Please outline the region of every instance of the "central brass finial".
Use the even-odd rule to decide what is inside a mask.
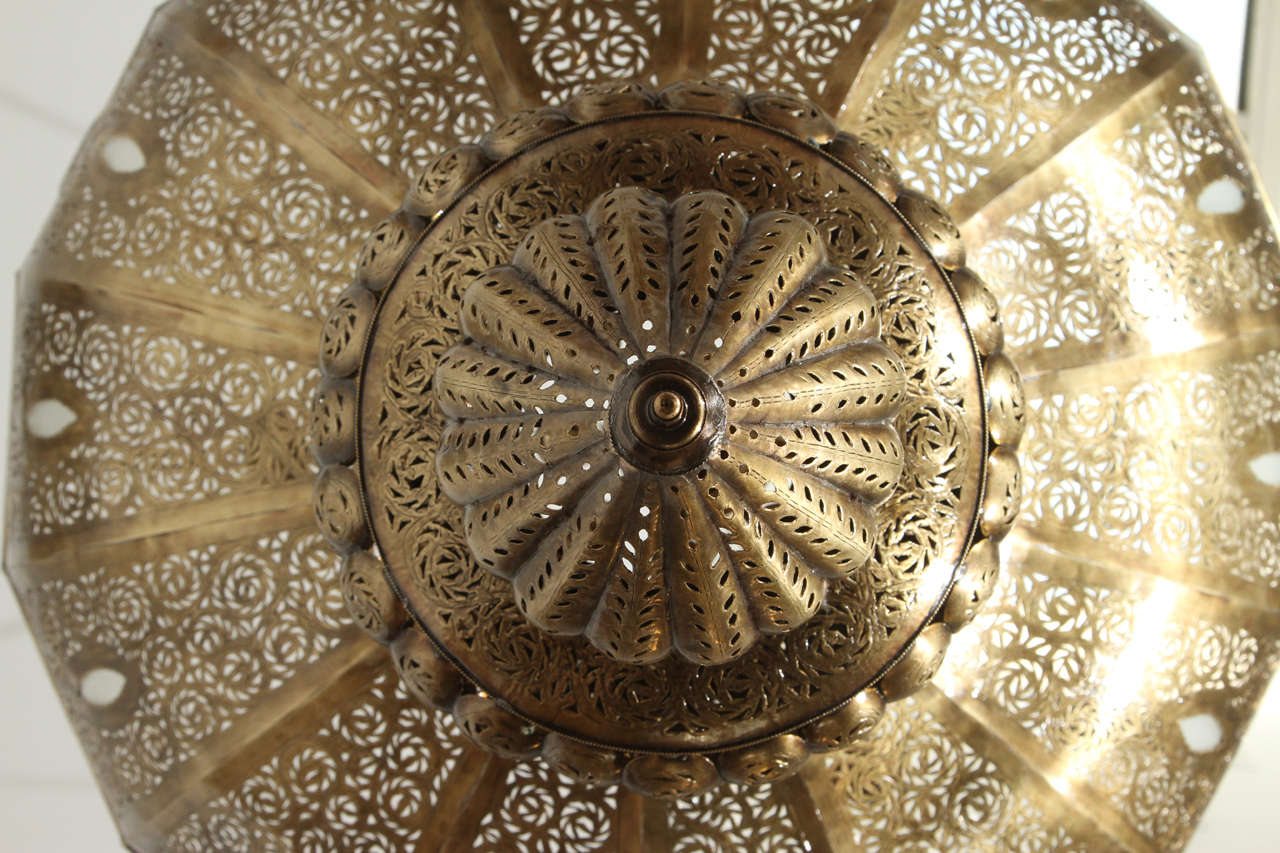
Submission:
[[[683,359],[664,357],[641,363],[621,377],[615,396],[611,426],[613,439],[620,455],[641,470],[659,474],[676,474],[688,471],[703,463],[722,434],[725,423],[725,406],[723,398],[712,379],[701,370]]]
[[[689,408],[684,397],[674,391],[664,390],[650,397],[648,410],[651,417],[656,423],[667,427],[676,426],[682,423]]]

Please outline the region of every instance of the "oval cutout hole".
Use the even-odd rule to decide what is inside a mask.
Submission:
[[[117,173],[134,173],[143,169],[146,164],[146,158],[138,143],[131,137],[121,134],[117,134],[105,139],[101,149],[102,157],[108,168]]]
[[[1259,456],[1249,462],[1249,467],[1254,476],[1264,484],[1275,487],[1280,487],[1280,452],[1271,452]]]
[[[80,684],[80,694],[85,701],[96,707],[108,707],[117,701],[123,693],[126,683],[126,677],[117,670],[103,667],[99,667],[90,670],[82,676]]]
[[[1199,754],[1209,753],[1217,748],[1222,742],[1223,732],[1221,725],[1216,718],[1209,714],[1197,714],[1180,720],[1179,725],[1182,736],[1188,748],[1193,752]]]
[[[1204,213],[1215,215],[1232,214],[1240,212],[1245,206],[1245,195],[1239,184],[1231,178],[1224,177],[1214,181],[1202,190],[1197,200],[1197,208]]]
[[[38,401],[29,407],[26,414],[26,426],[30,433],[41,439],[48,439],[57,436],[78,419],[73,410],[60,401],[52,398]]]

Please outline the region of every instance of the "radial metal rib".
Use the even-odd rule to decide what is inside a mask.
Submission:
[[[219,296],[196,293],[188,287],[157,284],[146,280],[139,274],[108,265],[96,265],[91,269],[74,261],[46,259],[23,274],[38,291],[32,297],[87,308],[96,314],[155,328],[190,339],[197,339],[239,350],[307,364],[315,363],[321,322],[281,310],[268,311],[255,304]]]
[[[979,754],[996,765],[1005,776],[1018,782],[1018,789],[1034,799],[1052,822],[1062,824],[1083,841],[1095,839],[1102,848],[1118,844],[1136,853],[1157,853],[1156,846],[1132,827],[1101,794],[1088,785],[1063,778],[1055,773],[1055,760],[1029,733],[1015,722],[998,717],[982,704],[968,699],[951,699],[937,685],[929,684],[918,695],[919,704]]]
[[[470,43],[499,109],[506,115],[539,106],[542,100],[538,85],[541,79],[534,69],[527,47],[521,39],[505,3],[494,0],[457,0],[458,15],[465,36]]]
[[[407,179],[387,167],[363,147],[355,137],[273,75],[256,58],[218,30],[194,3],[171,6],[154,21],[154,35],[207,77],[219,81],[224,94],[255,121],[270,131],[276,139],[287,142],[328,187],[345,192],[359,203],[381,213],[398,207],[408,185]]]
[[[1035,568],[1053,577],[1082,578],[1090,584],[1109,588],[1132,589],[1136,579],[1145,581],[1162,580],[1208,596],[1233,609],[1245,609],[1252,612],[1280,613],[1280,592],[1260,583],[1256,584],[1210,569],[1193,567],[1185,562],[1144,555],[1140,560],[1112,549],[1105,543],[1063,528],[1036,525],[1017,527],[1007,541],[1012,548],[1024,547],[1035,560]]]
[[[42,579],[62,565],[67,571],[119,549],[131,553],[150,553],[161,544],[168,548],[200,544],[211,538],[245,530],[247,526],[267,528],[273,522],[277,525],[269,529],[280,530],[279,525],[299,518],[299,510],[309,513],[314,483],[308,480],[246,493],[234,493],[207,500],[150,508],[132,517],[110,520],[79,526],[75,530],[11,541],[5,560],[11,566],[38,566]]]
[[[428,825],[415,848],[415,853],[461,853],[472,850],[481,824],[485,816],[500,806],[508,787],[507,779],[512,763],[479,750],[468,750],[468,754],[459,763],[461,777],[444,787],[435,814],[441,817]]]
[[[1131,107],[1146,108],[1150,96],[1169,80],[1193,76],[1200,70],[1197,54],[1181,42],[1173,41],[1152,52],[1127,71],[1109,80],[1105,90],[1088,99],[1051,131],[1039,135],[996,170],[986,175],[971,189],[951,202],[949,209],[968,245],[983,245],[982,235],[975,232],[986,219],[1002,222],[994,203],[1006,196],[1021,196],[1028,192],[1040,193],[1049,182],[1039,180],[1056,156],[1076,141],[1104,131],[1115,121],[1124,120]]]
[[[860,17],[857,29],[851,42],[828,70],[829,85],[824,95],[818,97],[818,104],[835,116],[850,103],[850,97],[864,67],[872,55],[878,41],[893,17],[895,9],[900,6],[913,4],[892,0],[872,0],[867,11]]]
[[[1130,380],[1170,377],[1184,371],[1193,370],[1204,371],[1280,349],[1280,327],[1273,326],[1242,335],[1232,337],[1232,331],[1223,330],[1227,336],[1180,351],[1164,354],[1121,352],[1119,357],[1061,370],[1045,369],[1039,372],[1028,372],[1023,376],[1026,395],[1029,400],[1047,397],[1057,393],[1077,393]]]
[[[337,633],[338,645],[293,674],[281,688],[255,700],[244,715],[236,719],[228,728],[202,742],[199,754],[167,776],[162,786],[147,797],[129,806],[124,820],[127,838],[129,827],[135,823],[147,833],[163,840],[205,805],[238,788],[278,752],[281,743],[298,733],[312,731],[362,697],[364,687],[390,666],[383,648],[367,640],[356,626],[348,626]]]
[[[899,55],[901,45],[918,19],[926,0],[884,0],[877,3],[872,15],[879,26],[865,51],[857,56],[856,72],[839,108],[837,119],[842,129],[855,130],[867,104],[873,95],[883,76]]]
[[[654,48],[659,87],[685,79],[694,79],[705,75],[709,56],[709,38],[714,2],[690,2],[686,0],[658,0],[661,36]]]

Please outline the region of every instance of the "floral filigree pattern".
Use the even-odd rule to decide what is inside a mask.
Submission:
[[[515,15],[501,2],[196,0],[166,5],[78,156],[19,286],[21,386],[14,393],[7,570],[129,847],[186,851],[427,848],[610,849],[621,839],[644,849],[1176,849],[1185,843],[1276,665],[1276,486],[1264,463],[1276,449],[1275,228],[1237,133],[1194,51],[1139,4],[977,0],[605,4],[586,16],[555,0],[524,0]],[[987,564],[957,580],[976,599],[994,583],[993,609],[958,637],[934,690],[892,706],[868,740],[811,763],[801,779],[749,791],[728,784],[686,802],[637,807],[630,793],[584,789],[539,765],[458,775],[486,765],[453,723],[400,690],[384,653],[338,622],[340,574],[308,529],[305,389],[313,384],[319,319],[350,282],[358,243],[433,153],[476,137],[509,114],[596,78],[579,56],[602,57],[611,69],[664,83],[684,74],[728,75],[745,89],[806,92],[880,147],[911,184],[954,203],[971,258],[1006,313],[1009,353],[1029,376],[1027,512],[1006,546],[1003,580]],[[913,264],[881,265],[899,247],[848,204],[817,215],[833,261],[860,268],[881,305],[886,344],[908,365],[908,403],[896,421],[907,463],[901,486],[928,498],[889,497],[876,551],[877,590],[829,583],[842,608],[756,646],[703,680],[668,656],[652,678],[581,643],[574,655],[519,616],[509,586],[470,560],[461,516],[440,493],[432,454],[391,449],[395,433],[436,448],[443,428],[429,391],[436,360],[458,340],[459,293],[418,287],[394,311],[396,383],[384,409],[389,439],[364,450],[394,473],[386,522],[429,544],[399,553],[405,597],[452,624],[466,649],[506,649],[490,678],[512,682],[554,666],[594,673],[539,684],[529,702],[567,717],[600,701],[631,731],[656,713],[662,731],[734,727],[726,699],[785,716],[807,700],[802,690],[857,672],[871,643],[912,630],[921,592],[899,581],[945,564],[970,519],[959,504],[980,455],[960,413],[967,378],[920,304],[932,291]],[[822,209],[831,188],[791,184],[786,149],[684,138],[668,147],[638,133],[580,149],[474,211],[405,269],[411,280],[466,280],[510,259],[523,233],[547,216],[583,213],[593,198],[644,171],[666,200],[692,190],[673,165],[691,156],[748,210]],[[327,337],[326,377],[351,375],[375,295],[366,289]],[[91,707],[79,689],[87,667],[114,667],[127,678],[114,702]],[[873,186],[891,200],[902,188],[894,169],[863,155]],[[1219,723],[1219,742],[1191,744],[1180,725],[1197,714]],[[994,311],[991,294],[960,291],[961,301]],[[185,351],[202,372],[176,384]],[[636,93],[592,103],[596,118]],[[749,659],[770,677],[752,681],[739,666]],[[106,157],[119,144],[143,165]],[[289,625],[264,635],[265,612]]]

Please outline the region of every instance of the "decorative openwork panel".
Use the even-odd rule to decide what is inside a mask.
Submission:
[[[110,104],[88,134],[20,280],[5,568],[128,847],[139,850],[905,850],[909,849],[1176,850],[1186,843],[1278,662],[1276,227],[1232,118],[1187,39],[1131,0],[740,0],[564,3],[557,0],[173,0],[158,11]],[[871,549],[835,572],[775,490],[783,480],[872,533]],[[894,411],[849,417],[829,388],[872,352],[902,366]],[[779,215],[789,241],[752,255],[764,265],[811,245],[778,292],[725,288],[759,224]],[[672,592],[671,554],[698,569],[724,566],[726,611]],[[509,350],[511,271],[565,338],[540,325]],[[512,512],[538,520],[523,560],[510,549]],[[496,492],[539,483],[492,522]],[[879,463],[836,472],[847,446]],[[561,583],[537,587],[534,555]],[[446,484],[442,452],[466,475]]]

